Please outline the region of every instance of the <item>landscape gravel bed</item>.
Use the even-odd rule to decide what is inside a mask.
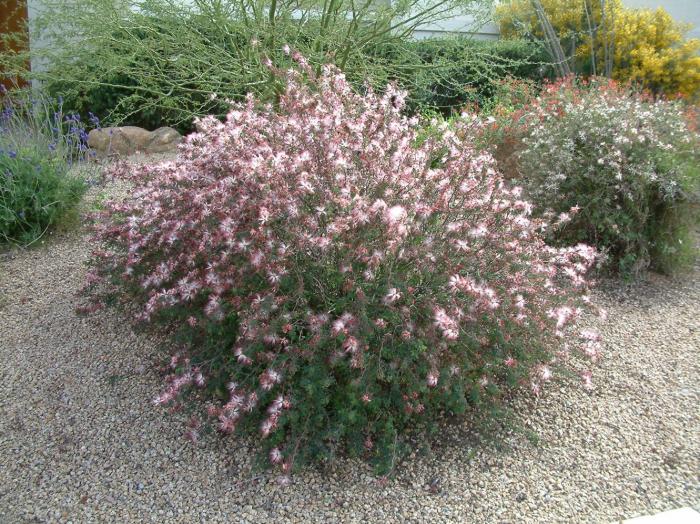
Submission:
[[[518,430],[493,439],[478,438],[469,422],[445,424],[429,451],[417,453],[401,465],[395,478],[380,484],[364,462],[347,460],[295,474],[291,486],[278,486],[273,475],[253,469],[253,453],[246,441],[211,433],[194,445],[183,438],[187,413],[168,414],[150,403],[162,386],[156,367],[163,361],[162,339],[135,330],[123,313],[108,309],[83,318],[74,312],[90,246],[85,231],[52,238],[37,249],[0,254],[0,523],[33,522],[607,522],[700,503],[700,268],[676,280],[653,275],[633,286],[608,285],[594,296],[609,311],[609,320],[600,326],[606,341],[606,356],[595,371],[595,389],[590,394],[577,385],[553,385],[538,398],[523,397],[513,402]]]

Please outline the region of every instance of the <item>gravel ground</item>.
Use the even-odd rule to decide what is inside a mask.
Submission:
[[[167,415],[149,403],[162,386],[154,366],[162,357],[155,337],[137,333],[116,311],[103,311],[86,318],[74,315],[75,291],[81,284],[88,245],[82,232],[54,238],[39,248],[0,257],[0,523],[41,522],[609,522],[684,506],[700,507],[700,268],[678,282],[655,276],[628,289],[612,287],[596,296],[611,314],[603,328],[607,357],[595,375],[596,389],[590,394],[577,387],[550,387],[540,399],[519,399],[515,409],[524,414],[519,424],[539,434],[537,445],[518,432],[498,441],[478,441],[467,425],[445,426],[438,445],[406,462],[395,479],[380,486],[364,463],[349,460],[295,474],[292,485],[284,488],[251,467],[251,451],[244,441],[209,434],[195,446],[182,438],[185,414]]]

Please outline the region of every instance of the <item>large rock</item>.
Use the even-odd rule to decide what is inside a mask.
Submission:
[[[148,144],[148,152],[155,153],[167,152],[175,149],[178,144],[182,141],[182,137],[175,129],[168,127],[162,127],[152,132]]]
[[[121,126],[91,130],[88,136],[88,146],[102,155],[117,155],[124,156],[133,154],[137,152],[146,153],[161,153],[174,151],[182,140],[182,136],[174,129],[169,127],[162,127],[154,131],[150,131],[134,126]]]

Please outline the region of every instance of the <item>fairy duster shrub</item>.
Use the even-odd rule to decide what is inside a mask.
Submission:
[[[538,391],[570,353],[581,351],[594,358],[600,350],[598,336],[590,332],[576,333],[563,343],[588,300],[584,275],[595,255],[590,247],[554,249],[545,245],[519,189],[507,187],[493,168],[491,156],[477,151],[448,128],[417,145],[418,120],[401,116],[405,94],[389,87],[384,94],[356,94],[339,71],[328,65],[317,77],[302,56],[294,55],[299,67],[286,73],[286,88],[276,107],[257,105],[255,99],[233,106],[224,123],[210,117],[198,121],[198,131],[187,138],[176,160],[155,165],[116,169],[115,175],[130,179],[137,187],[128,201],[111,203],[97,222],[98,248],[89,282],[129,291],[139,300],[141,320],[170,319],[183,336],[165,390],[154,400],[157,405],[172,404],[187,389],[201,387],[214,397],[207,410],[209,422],[225,433],[237,431],[260,438],[268,462],[280,467],[283,483],[294,465],[346,451],[367,456],[384,472],[390,468],[405,429],[421,421],[429,425],[444,412],[463,413],[520,386]],[[196,423],[187,435],[196,439]],[[459,126],[477,125],[466,118]]]

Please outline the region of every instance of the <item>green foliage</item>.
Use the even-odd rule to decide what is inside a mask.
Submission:
[[[551,72],[544,49],[540,44],[521,40],[495,41],[477,41],[465,38],[441,38],[404,43],[390,54],[387,59],[396,62],[403,74],[399,79],[400,84],[409,91],[409,106],[419,111],[435,110],[446,116],[460,112],[468,107],[484,110],[494,106],[494,99],[503,94],[502,83],[509,78],[538,81],[549,76]]]
[[[41,237],[48,227],[58,222],[80,200],[85,188],[84,180],[68,175],[65,164],[54,158],[50,158],[45,155],[38,155],[32,149],[16,152],[6,152],[0,153],[0,241],[24,244],[28,244]]]
[[[651,205],[653,220],[648,221],[645,237],[652,240],[650,244],[650,257],[656,270],[669,274],[691,268],[697,255],[696,235],[700,221],[700,199],[697,194],[700,189],[700,167],[697,150],[700,145],[697,140],[691,150],[660,154],[655,159],[658,171],[664,173],[676,173],[681,183],[682,192],[679,199],[655,198]]]
[[[0,114],[0,241],[25,245],[30,244],[42,236],[49,227],[67,217],[84,192],[89,171],[80,175],[73,174],[70,169],[85,158],[85,129],[76,116],[63,114],[60,103],[51,100],[36,92],[15,90],[0,93],[4,108]]]
[[[167,124],[189,131],[194,118],[208,114],[223,115],[228,99],[240,100],[249,92],[264,100],[274,100],[282,87],[264,65],[265,57],[284,68],[290,64],[283,50],[285,44],[302,53],[317,70],[324,64],[333,63],[341,68],[354,84],[385,85],[387,79],[399,77],[402,84],[410,84],[412,72],[384,58],[378,50],[396,47],[408,40],[415,27],[461,13],[471,13],[478,17],[487,10],[490,0],[439,0],[424,10],[417,9],[414,0],[400,0],[390,3],[332,0],[328,2],[285,0],[198,0],[192,3],[169,0],[134,0],[122,2],[107,0],[45,0],[31,28],[36,40],[46,43],[25,55],[18,53],[0,55],[0,64],[8,71],[44,81],[52,93],[64,95],[68,107],[80,112],[90,110],[106,118],[108,123],[129,123],[151,128]],[[20,71],[26,57],[47,65],[48,70]]]
[[[465,106],[488,107],[498,93],[500,81],[508,77],[538,80],[551,74],[542,45],[522,40],[496,41],[476,41],[466,38],[445,38],[414,41],[409,38],[414,26],[440,16],[432,12],[405,23],[395,22],[391,31],[388,24],[404,7],[395,1],[390,9],[353,8],[342,0],[331,2],[326,15],[297,17],[291,15],[292,4],[278,3],[274,23],[266,16],[243,21],[236,1],[217,2],[210,0],[197,2],[193,9],[164,0],[149,0],[139,3],[139,11],[118,9],[113,2],[77,0],[71,3],[52,3],[38,19],[34,30],[44,40],[53,42],[51,48],[34,50],[40,59],[53,66],[47,71],[33,71],[33,77],[42,80],[53,96],[64,96],[66,107],[84,116],[91,112],[106,117],[104,122],[137,125],[150,130],[167,124],[190,132],[194,118],[208,114],[223,116],[229,105],[227,100],[242,100],[249,91],[264,100],[274,100],[282,85],[270,76],[260,57],[267,57],[284,67],[290,63],[282,48],[284,43],[301,52],[315,67],[331,62],[341,67],[354,86],[361,89],[367,84],[380,88],[393,80],[410,93],[409,109],[423,113],[434,111],[447,115],[460,112]],[[471,0],[448,0],[470,10],[490,2]],[[82,40],[66,36],[82,34]],[[274,36],[267,33],[274,24]],[[350,19],[341,15],[354,12]]]
[[[104,116],[107,123],[136,125],[148,129],[171,125],[183,132],[191,131],[193,118],[207,114],[225,115],[228,105],[223,98],[236,99],[244,98],[247,85],[252,79],[243,77],[243,72],[223,65],[244,47],[252,68],[260,65],[239,27],[230,21],[226,27],[218,27],[215,20],[185,12],[154,10],[133,14],[108,29],[108,38],[98,40],[90,53],[71,46],[71,53],[79,52],[80,60],[61,55],[52,57],[53,67],[42,78],[48,91],[54,96],[63,96],[65,107],[82,115],[92,112]],[[222,98],[211,100],[210,93],[220,93]],[[90,23],[89,18],[82,23]]]

